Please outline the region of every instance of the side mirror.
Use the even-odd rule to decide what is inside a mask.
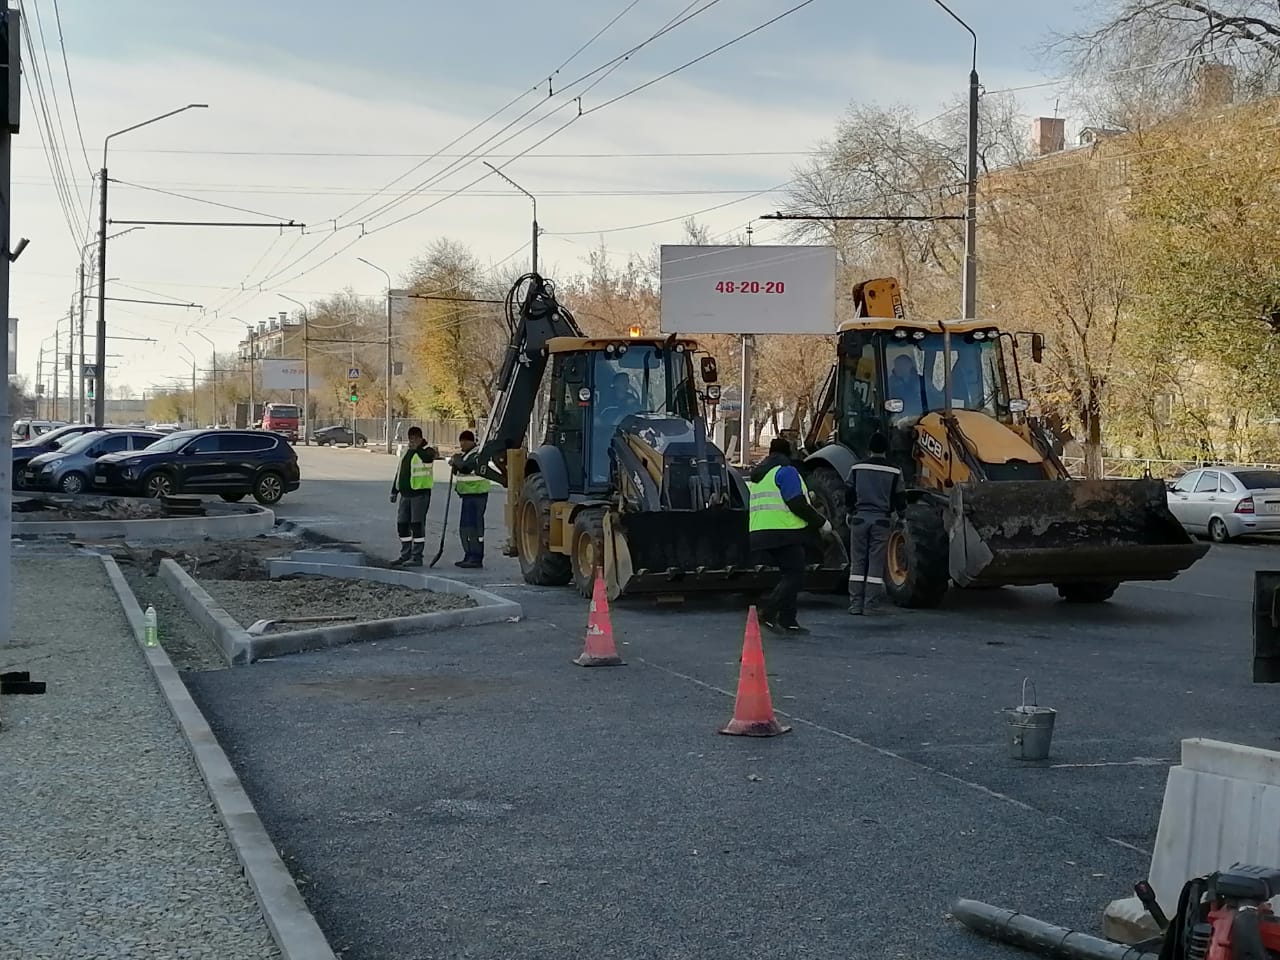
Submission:
[[[1042,333],[1033,333],[1031,337],[1031,345],[1032,359],[1035,364],[1042,364],[1045,344],[1045,339]]]
[[[1029,408],[1029,404],[1027,400],[1019,398],[1017,399],[1011,399],[1009,403],[1009,408],[1011,412],[1018,413],[1025,413]]]
[[[890,399],[883,402],[884,410],[890,413],[901,413],[904,408],[904,402],[900,399]]]
[[[703,382],[707,384],[715,384],[718,380],[718,374],[717,363],[714,357],[708,356],[703,356],[700,360],[700,371]]]

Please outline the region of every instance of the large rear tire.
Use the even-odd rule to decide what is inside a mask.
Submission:
[[[570,555],[574,585],[583,598],[592,598],[594,591],[595,569],[603,566],[604,537],[603,526],[604,508],[583,509],[575,518]]]
[[[518,555],[523,577],[527,583],[542,586],[558,586],[568,584],[573,576],[570,557],[551,550],[551,498],[543,475],[535,473],[526,479],[522,489],[518,506],[516,535]]]
[[[839,569],[847,563],[847,552],[849,538],[845,485],[835,469],[823,464],[814,468],[804,479],[817,511],[831,523],[838,542],[824,540],[822,561],[824,567]],[[841,583],[836,590],[844,593],[845,586]]]
[[[924,503],[908,505],[902,520],[891,530],[887,552],[885,587],[890,598],[897,606],[913,608],[931,608],[939,605],[949,587],[948,542],[941,510]]]
[[[1096,582],[1084,582],[1055,584],[1061,599],[1068,603],[1101,603],[1109,600],[1118,587],[1118,582],[1112,581],[1100,581]]]

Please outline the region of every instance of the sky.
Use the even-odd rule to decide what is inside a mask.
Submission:
[[[398,287],[414,258],[441,236],[464,242],[484,264],[529,263],[530,201],[480,164],[486,158],[538,199],[540,271],[551,278],[581,273],[588,253],[603,240],[616,259],[682,240],[681,220],[692,214],[716,236],[737,235],[752,219],[785,205],[780,188],[851,103],[905,104],[926,118],[949,107],[967,89],[969,36],[932,0],[817,0],[685,70],[627,93],[784,12],[795,0],[627,0],[512,2],[262,0],[22,0],[36,61],[24,43],[23,126],[13,141],[12,235],[32,242],[12,268],[10,316],[19,318],[19,372],[34,383],[38,350],[47,338],[45,380],[51,380],[55,326],[71,307],[81,246],[96,236],[98,200],[90,174],[102,166],[104,136],[189,103],[208,104],[111,139],[109,154],[109,220],[223,220],[306,224],[306,228],[147,226],[109,242],[107,297],[179,301],[195,308],[107,301],[109,334],[155,340],[109,340],[107,382],[139,390],[190,376],[193,353],[204,370],[211,348],[233,350],[246,325],[346,288],[381,298],[387,281],[359,256],[386,270]],[[1048,34],[1078,26],[1082,13],[1046,0],[954,0],[949,5],[978,32],[981,82],[988,91],[1015,88],[1027,115],[1051,114],[1063,91],[1040,49]],[[37,117],[39,88],[74,195],[61,204]],[[687,11],[703,10],[623,60],[620,56]],[[768,243],[777,226],[756,221],[756,242]]]

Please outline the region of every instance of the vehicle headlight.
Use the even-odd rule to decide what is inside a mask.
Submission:
[[[61,466],[65,460],[61,459],[58,459],[45,464],[42,469],[42,472],[52,472]]]

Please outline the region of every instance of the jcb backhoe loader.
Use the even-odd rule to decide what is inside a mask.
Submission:
[[[1105,602],[1121,581],[1170,579],[1202,557],[1209,547],[1194,542],[1168,510],[1164,485],[1160,480],[1079,480],[1070,478],[1044,432],[1027,420],[1013,336],[984,321],[928,323],[905,318],[897,280],[879,279],[860,284],[854,289],[855,318],[839,325],[836,362],[805,444],[804,471],[825,515],[841,530],[845,519],[844,477],[877,431],[889,438],[891,461],[903,470],[910,504],[892,532],[888,549],[886,591],[899,606],[926,607],[938,604],[951,583],[965,587],[1052,583],[1065,601]],[[1044,341],[1032,338],[1032,359],[1039,363]]]
[[[480,454],[484,474],[507,488],[508,555],[518,556],[525,581],[539,585],[574,584],[583,596],[591,596],[596,565],[602,566],[609,597],[645,593],[677,597],[696,590],[751,591],[773,586],[778,571],[752,564],[748,546],[746,482],[707,438],[701,404],[714,403],[720,395],[714,358],[700,357],[701,391],[694,380],[695,341],[679,337],[585,337],[570,312],[557,302],[552,284],[534,273],[519,279],[507,295],[506,312],[511,339],[497,378],[495,400]],[[830,590],[847,576],[844,563],[825,568],[815,549],[806,587]],[[546,427],[531,450],[525,445],[539,392],[546,399]],[[542,388],[548,362],[550,366],[549,391]]]

